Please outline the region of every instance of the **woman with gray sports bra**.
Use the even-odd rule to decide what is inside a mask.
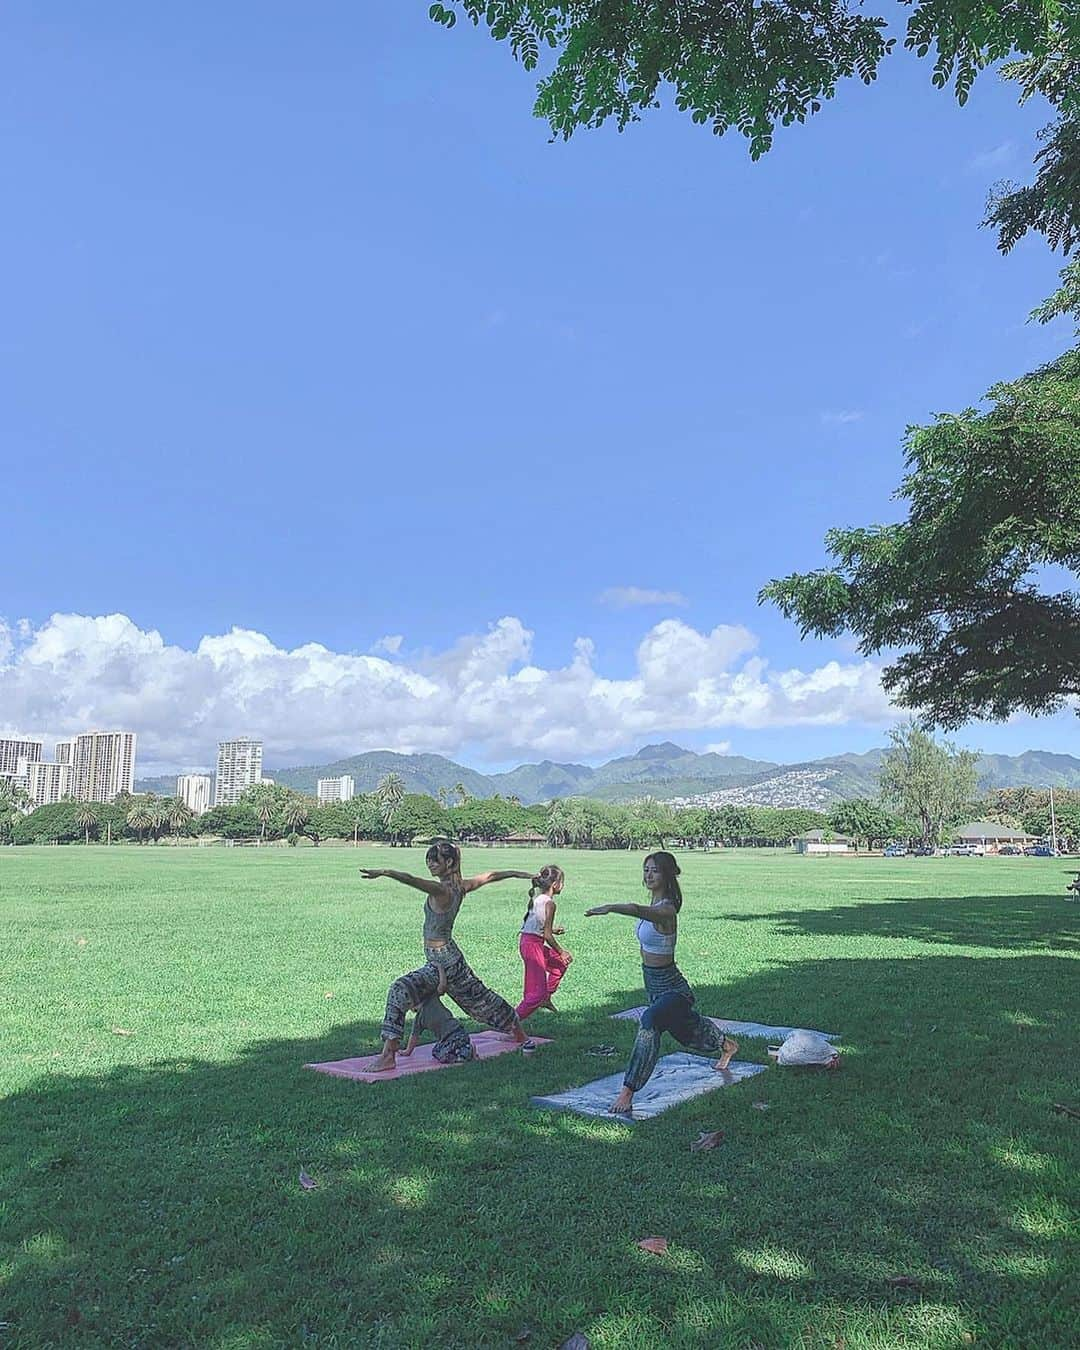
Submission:
[[[474,974],[452,936],[453,926],[465,895],[488,883],[509,879],[531,879],[531,874],[519,871],[493,871],[462,879],[459,849],[447,840],[438,840],[429,847],[425,858],[432,879],[422,878],[391,869],[360,869],[363,879],[389,878],[425,892],[423,935],[426,965],[397,979],[390,987],[382,1029],[383,1050],[368,1072],[394,1069],[408,1009],[418,1006],[440,988],[440,971],[445,981],[445,991],[462,1010],[479,1022],[511,1035],[525,1049],[533,1048],[513,1008]]]
[[[683,900],[678,878],[680,870],[672,854],[662,851],[647,856],[643,865],[643,883],[653,897],[650,905],[622,904],[603,905],[586,910],[587,917],[615,913],[637,918],[637,936],[641,951],[643,975],[650,1006],[643,1012],[622,1089],[608,1110],[621,1114],[631,1114],[634,1093],[642,1088],[653,1073],[659,1054],[661,1038],[665,1030],[690,1050],[717,1057],[713,1067],[720,1072],[726,1069],[739,1046],[694,1009],[695,996],[675,962],[678,916]]]

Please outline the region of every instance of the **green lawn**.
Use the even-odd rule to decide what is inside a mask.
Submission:
[[[842,1032],[843,1071],[823,1076],[776,1069],[634,1128],[530,1109],[529,1094],[559,1090],[617,1066],[583,1053],[602,1040],[628,1051],[634,1028],[606,1014],[643,1001],[630,920],[580,918],[588,904],[641,897],[637,855],[560,853],[569,880],[560,910],[576,960],[560,995],[561,1015],[537,1014],[533,1030],[557,1039],[543,1051],[372,1086],[316,1076],[301,1064],[373,1049],[388,981],[418,963],[421,896],[389,882],[357,882],[357,864],[421,867],[421,854],[382,850],[71,849],[0,849],[0,1343],[10,1346],[425,1347],[508,1346],[526,1328],[529,1347],[554,1347],[581,1329],[595,1347],[1045,1347],[1074,1345],[1080,1289],[1075,1252],[1080,1121],[1051,1111],[1055,1101],[1080,1106],[1076,1040],[1080,907],[1065,900],[1062,860],[799,858],[775,855],[685,855],[680,960],[706,1013]],[[457,937],[481,975],[516,1002],[522,983],[515,936],[525,901],[521,883],[504,883],[466,902]],[[534,866],[541,855],[472,850],[465,867]],[[710,1154],[687,1151],[702,1128],[723,1128],[727,1142]],[[657,1234],[671,1241],[666,1256],[646,1255],[634,1241]],[[309,1193],[297,1184],[301,1166],[319,1182]],[[764,1060],[764,1044],[748,1042],[741,1056]]]

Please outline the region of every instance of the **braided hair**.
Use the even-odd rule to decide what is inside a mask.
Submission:
[[[540,869],[539,873],[532,877],[529,893],[529,901],[523,921],[527,920],[532,910],[534,900],[537,895],[548,893],[551,888],[564,882],[564,872],[558,865],[548,864]]]

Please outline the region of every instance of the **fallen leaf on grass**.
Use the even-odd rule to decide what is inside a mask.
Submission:
[[[907,1275],[898,1275],[885,1278],[885,1283],[891,1287],[896,1288],[901,1288],[916,1289],[920,1288],[920,1281],[914,1277]]]
[[[302,1167],[299,1174],[299,1180],[301,1187],[306,1191],[314,1190],[318,1184]]]
[[[87,945],[87,939],[84,937],[80,937],[76,939],[76,945],[80,947]]]
[[[976,1339],[974,1333],[967,1331],[961,1333],[960,1339],[963,1344],[974,1344]]]
[[[532,1335],[532,1331],[531,1327],[525,1326],[520,1329],[517,1333],[513,1335],[512,1340],[516,1343],[523,1343],[529,1340]]]
[[[559,1350],[589,1350],[590,1343],[587,1337],[578,1330],[573,1335],[562,1344]]]
[[[1052,1108],[1054,1112],[1068,1116],[1076,1119],[1080,1119],[1080,1111],[1061,1103],[1055,1103]]]
[[[663,1254],[667,1252],[668,1248],[668,1240],[663,1237],[648,1237],[638,1241],[636,1245],[640,1248],[653,1254]]]
[[[115,1026],[111,1028],[112,1034],[119,1036],[126,1037],[135,1034],[133,1030]]]
[[[586,1052],[588,1055],[596,1057],[612,1057],[618,1054],[617,1046],[602,1044],[589,1048]]]
[[[711,1131],[702,1131],[696,1140],[692,1141],[690,1145],[690,1151],[705,1151],[718,1147],[724,1140],[724,1130],[713,1130]]]
[[[764,1111],[770,1109],[770,1103],[763,1101],[754,1101],[751,1105],[755,1110]]]
[[[324,993],[324,998],[328,1000],[333,999],[334,995],[333,993],[328,991]]]

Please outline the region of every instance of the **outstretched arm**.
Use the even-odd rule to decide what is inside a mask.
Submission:
[[[533,873],[515,870],[497,870],[479,874],[463,880],[463,891],[467,893],[489,883],[512,879],[532,880]]]
[[[391,869],[360,869],[361,878],[368,879],[388,878],[420,890],[431,896],[438,894],[443,891],[443,886],[438,882],[428,878],[422,878],[403,872]]]
[[[673,905],[666,903],[661,905],[619,904],[608,904],[586,909],[586,916],[596,916],[610,914],[618,914],[654,922],[658,918],[662,920],[674,920],[678,914]]]

